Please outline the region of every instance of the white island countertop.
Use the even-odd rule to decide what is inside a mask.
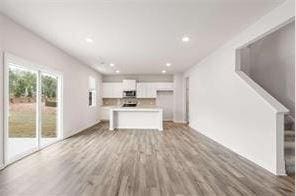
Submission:
[[[119,111],[162,111],[162,108],[161,108],[154,106],[145,106],[129,107],[121,107],[117,106],[119,107],[114,107],[110,108],[110,110]]]
[[[138,106],[136,107],[114,107],[110,108],[110,125],[109,129],[112,130],[117,129],[115,128],[122,129],[156,129],[162,131],[163,129],[163,109],[155,106]]]

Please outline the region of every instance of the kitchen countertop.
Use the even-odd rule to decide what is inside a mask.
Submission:
[[[110,108],[110,110],[117,111],[162,111],[162,108],[155,106],[144,106],[128,107],[124,107],[117,106]]]

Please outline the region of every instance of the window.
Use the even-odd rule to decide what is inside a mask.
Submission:
[[[91,107],[96,106],[96,82],[95,78],[94,78],[90,76],[89,79],[89,87],[88,94],[89,106]]]

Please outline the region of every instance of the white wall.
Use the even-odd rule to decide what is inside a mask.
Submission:
[[[185,96],[185,90],[184,92],[185,86],[185,81],[184,83],[183,73],[179,73],[174,75],[174,122],[179,122],[184,123],[185,121],[185,104],[184,100]]]
[[[0,15],[0,168],[4,167],[3,166],[3,130],[3,101],[4,103],[3,96],[3,70],[3,52],[2,52],[4,48],[3,43],[3,34],[4,28],[1,27],[4,27],[3,23],[3,19]]]
[[[280,150],[276,148],[281,145],[277,139],[277,134],[283,135],[283,133],[277,133],[278,127],[282,128],[277,122],[277,108],[272,103],[273,99],[264,99],[260,93],[251,86],[251,82],[247,83],[245,78],[235,72],[236,62],[235,55],[236,49],[253,41],[259,37],[263,36],[294,17],[294,1],[289,0],[268,14],[210,55],[205,58],[199,63],[184,74],[184,77],[189,76],[190,80],[190,126],[214,140],[272,172],[278,174],[283,174],[283,157],[278,161],[277,155],[283,156],[283,146]]]
[[[23,59],[34,63],[54,69],[62,73],[63,77],[63,110],[64,108],[63,117],[63,127],[64,137],[69,136],[98,122],[99,117],[98,115],[99,107],[89,108],[88,103],[88,96],[89,76],[94,77],[98,82],[97,86],[101,87],[101,75],[97,72],[47,42],[21,26],[15,23],[6,17],[0,14],[0,44],[0,50],[1,58],[0,65],[1,69],[0,76],[0,122],[1,133],[0,142],[0,162],[2,162],[3,154],[2,156],[3,148],[3,123],[2,119],[3,109],[3,53],[6,52],[10,53]],[[100,99],[100,95],[98,92],[98,100]]]
[[[242,50],[244,58],[241,61],[241,67],[243,71],[268,92],[289,109],[292,116],[295,116],[295,44],[295,23],[293,22],[278,30],[248,46]]]

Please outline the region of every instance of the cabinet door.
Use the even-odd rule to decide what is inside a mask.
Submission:
[[[137,86],[137,98],[156,98],[156,88],[155,84],[157,83],[138,83]]]
[[[156,98],[156,86],[155,84],[157,83],[147,83],[145,84],[146,86],[146,98]]]
[[[137,93],[136,91],[137,95],[136,93],[137,98],[145,98],[145,87],[144,83],[137,83]]]
[[[152,98],[156,98],[157,96],[156,86],[155,83],[150,84],[150,87],[149,87],[151,95]]]
[[[112,87],[113,93],[112,97],[115,98],[122,98],[123,94],[123,87],[122,83],[112,83]]]
[[[105,98],[112,98],[112,93],[113,95],[112,91],[112,88],[111,83],[103,83],[102,88],[102,97]]]
[[[157,89],[157,90],[162,91],[172,91],[173,89],[173,83],[171,82],[163,82],[161,83],[156,83]]]
[[[174,88],[174,83],[170,82],[171,83],[165,83],[165,89],[168,90],[172,90],[173,92]]]
[[[132,91],[136,90],[136,80],[123,80],[123,84],[122,82],[123,86],[123,90],[128,91]]]
[[[105,98],[122,98],[123,91],[122,90],[122,83],[103,83],[103,90],[102,97]]]

